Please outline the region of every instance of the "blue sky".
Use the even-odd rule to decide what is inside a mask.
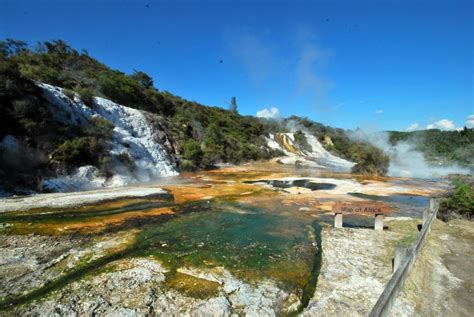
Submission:
[[[472,1],[243,1],[80,1],[0,0],[0,38],[17,38],[33,44],[37,41],[63,39],[78,49],[86,48],[90,55],[114,68],[129,73],[135,69],[145,71],[154,78],[156,87],[204,104],[225,107],[232,96],[236,96],[240,113],[254,115],[261,109],[276,107],[280,116],[298,115],[331,125],[346,128],[362,127],[370,130],[438,127],[448,129],[464,126],[469,116],[474,114],[474,50],[474,6]],[[470,121],[474,127],[474,116]]]

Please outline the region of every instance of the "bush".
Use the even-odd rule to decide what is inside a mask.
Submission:
[[[93,89],[85,87],[81,87],[79,86],[75,88],[75,91],[80,95],[80,99],[86,106],[91,107],[93,106],[94,98],[95,93]]]
[[[153,80],[149,75],[142,71],[138,71],[134,70],[134,73],[131,75],[129,77],[135,80],[139,83],[146,88],[152,88],[153,86]]]
[[[223,146],[219,144],[207,143],[206,142],[205,147],[203,152],[202,165],[205,167],[212,167],[218,162],[222,160],[224,154],[224,150]]]
[[[74,91],[65,88],[66,89],[63,89],[64,96],[65,94],[69,99],[74,100],[75,95]]]
[[[294,141],[297,146],[302,150],[306,151],[307,152],[312,152],[312,148],[310,144],[309,144],[305,135],[301,130],[299,130],[294,133]]]
[[[198,168],[192,161],[184,159],[184,160],[181,161],[180,165],[180,169],[183,171],[194,171],[198,169]]]
[[[193,139],[190,139],[184,144],[183,149],[184,150],[183,157],[184,159],[189,161],[193,163],[196,167],[200,166],[201,164],[203,153],[201,149],[200,143]]]
[[[134,167],[134,163],[132,157],[126,152],[122,152],[117,155],[116,156],[119,162],[120,162],[124,165],[130,169],[133,169]]]
[[[84,129],[84,133],[88,135],[88,136],[92,136],[97,138],[106,140],[112,138],[114,126],[111,122],[101,117],[92,117],[89,122],[89,123]]]
[[[388,171],[389,161],[389,157],[381,150],[377,148],[371,147],[362,153],[358,163],[352,168],[352,173],[367,175],[382,176],[386,175]]]
[[[99,159],[98,166],[99,164],[99,171],[101,176],[108,178],[112,176],[113,176],[113,171],[114,165],[111,158],[107,156],[101,156]]]
[[[448,220],[454,216],[461,216],[466,218],[471,219],[474,213],[474,185],[473,183],[461,178],[457,178],[452,181],[452,185],[454,185],[454,187],[448,194],[446,198],[441,201],[439,212],[439,217],[444,220]]]
[[[81,137],[72,140],[68,140],[59,145],[53,154],[53,158],[54,160],[64,164],[66,167],[70,168],[83,165],[90,165],[99,166],[99,160],[104,150],[104,148],[97,138],[93,137]]]

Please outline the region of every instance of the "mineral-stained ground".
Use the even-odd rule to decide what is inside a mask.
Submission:
[[[391,260],[395,246],[399,244],[409,245],[416,237],[423,208],[427,207],[428,197],[444,187],[406,179],[367,179],[315,170],[290,168],[267,163],[225,168],[208,172],[192,173],[170,178],[164,182],[137,186],[114,194],[112,190],[3,199],[0,204],[0,249],[0,312],[4,315],[148,315],[222,315],[243,314],[268,316],[301,313],[305,315],[367,315],[391,275]],[[344,229],[333,229],[332,205],[341,202],[376,202],[392,207],[383,232],[373,231],[373,215],[344,215]],[[408,288],[401,298],[414,308],[402,311],[412,313],[423,311],[424,301]],[[443,248],[437,256],[446,266],[457,261]],[[438,223],[433,230],[435,242],[458,238],[453,230],[451,235],[436,234]],[[472,290],[472,283],[468,276],[463,276]],[[79,204],[81,194],[86,200]]]

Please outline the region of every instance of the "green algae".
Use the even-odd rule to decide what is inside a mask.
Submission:
[[[210,267],[223,266],[241,278],[250,278],[254,276],[275,278],[298,287],[300,281],[290,278],[286,279],[282,276],[280,268],[292,271],[287,267],[302,268],[309,272],[311,268],[312,246],[308,238],[307,223],[297,218],[284,217],[274,213],[264,212],[259,208],[233,203],[223,208],[218,204],[211,206],[211,210],[174,218],[161,226],[143,230],[137,237],[137,243],[140,247],[142,256],[151,255],[158,257],[171,269],[182,266],[201,267]],[[279,271],[281,274],[272,274]],[[230,211],[235,208],[235,212]],[[294,265],[299,263],[304,265]]]
[[[313,224],[315,232],[315,237],[317,246],[316,247],[316,251],[312,268],[311,272],[311,276],[307,283],[303,289],[303,294],[301,300],[301,305],[299,311],[308,306],[309,302],[313,296],[315,292],[318,280],[322,262],[322,246],[321,231],[322,229],[320,224],[316,220]]]
[[[43,286],[21,295],[17,296],[10,296],[0,300],[0,311],[8,310],[18,305],[24,304],[33,300],[41,299],[53,291],[57,290],[72,282],[73,282],[81,278],[87,274],[95,271],[99,268],[106,264],[124,257],[130,250],[126,250],[124,251],[118,252],[98,259],[90,262],[86,262],[81,265],[76,266],[76,268],[63,275],[55,280],[46,282]]]
[[[64,272],[60,277],[24,295],[5,298],[0,301],[0,310],[6,310],[18,305],[41,298],[75,281],[91,274],[100,272],[111,262],[125,258],[139,256],[154,256],[171,270],[169,286],[192,296],[200,298],[214,295],[217,291],[217,286],[191,277],[185,278],[177,273],[176,269],[183,266],[202,268],[222,266],[238,277],[248,281],[257,281],[263,278],[275,279],[281,286],[299,294],[314,291],[314,288],[308,287],[308,281],[315,286],[312,275],[314,271],[314,246],[308,237],[311,233],[311,219],[284,216],[279,208],[270,210],[231,201],[210,200],[177,205],[173,207],[179,216],[168,217],[161,223],[146,223],[139,226],[140,231],[135,240],[127,249],[110,254],[95,260],[81,262],[74,269]],[[54,214],[38,215],[37,221],[54,219]],[[9,215],[21,221],[36,215]],[[66,211],[56,213],[60,221],[67,221]],[[121,211],[117,210],[108,210],[108,214]],[[144,208],[148,206],[138,205]]]
[[[262,188],[244,192],[249,204],[240,203],[243,193],[231,194],[205,201],[201,200],[180,204],[159,200],[132,203],[116,208],[93,206],[84,210],[68,209],[5,213],[0,215],[0,223],[63,223],[105,219],[117,214],[136,211],[146,211],[152,208],[171,207],[176,215],[159,215],[143,219],[131,218],[109,230],[118,231],[134,228],[139,232],[134,242],[125,250],[115,251],[98,259],[81,261],[75,268],[61,272],[58,278],[27,294],[0,299],[0,311],[41,298],[77,280],[105,272],[113,272],[116,261],[133,257],[154,256],[171,271],[166,276],[165,286],[196,298],[205,298],[217,295],[221,287],[216,283],[178,272],[179,267],[205,268],[223,267],[239,278],[253,283],[265,278],[270,278],[278,282],[279,286],[295,293],[301,298],[301,304],[297,311],[302,311],[313,295],[316,287],[322,260],[321,235],[320,225],[333,224],[333,216],[322,215],[315,219],[304,215],[295,208],[280,205],[279,199],[272,200],[277,194],[271,190]],[[373,227],[373,218],[345,216],[345,225],[352,227]],[[409,204],[418,203],[417,199],[410,198],[403,203]],[[261,198],[255,201],[253,206],[250,197]],[[259,206],[263,199],[265,208]],[[233,178],[229,173],[224,179]],[[361,198],[375,199],[379,196]],[[312,233],[315,239],[308,238]],[[30,231],[35,232],[34,225]],[[108,234],[106,230],[100,234]]]
[[[167,275],[166,284],[169,287],[177,290],[181,293],[194,298],[203,299],[213,297],[218,295],[220,287],[219,283],[198,278],[190,275],[177,272],[174,272],[174,274]]]

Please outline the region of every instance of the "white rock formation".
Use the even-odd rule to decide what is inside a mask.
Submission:
[[[314,136],[304,131],[307,140],[312,149],[311,151],[307,151],[299,147],[294,141],[294,133],[284,133],[270,134],[269,138],[267,138],[267,144],[270,148],[282,151],[285,155],[285,157],[280,157],[278,161],[283,164],[309,166],[307,167],[326,168],[341,171],[349,171],[355,163],[340,158],[328,152]]]
[[[92,117],[100,117],[107,120],[114,126],[110,152],[111,156],[125,154],[129,156],[135,167],[132,173],[125,171],[121,174],[114,175],[110,180],[100,176],[96,168],[89,166],[80,167],[73,175],[68,175],[45,181],[45,187],[58,191],[67,191],[105,187],[121,186],[138,181],[143,182],[149,181],[159,177],[163,177],[177,175],[177,171],[168,158],[165,148],[157,142],[153,129],[146,118],[153,115],[139,110],[120,105],[103,98],[95,97],[93,107],[87,107],[76,94],[73,100],[66,96],[61,88],[38,82],[38,86],[42,88],[46,97],[50,101],[52,114],[56,120],[72,125],[80,125],[87,124]]]

